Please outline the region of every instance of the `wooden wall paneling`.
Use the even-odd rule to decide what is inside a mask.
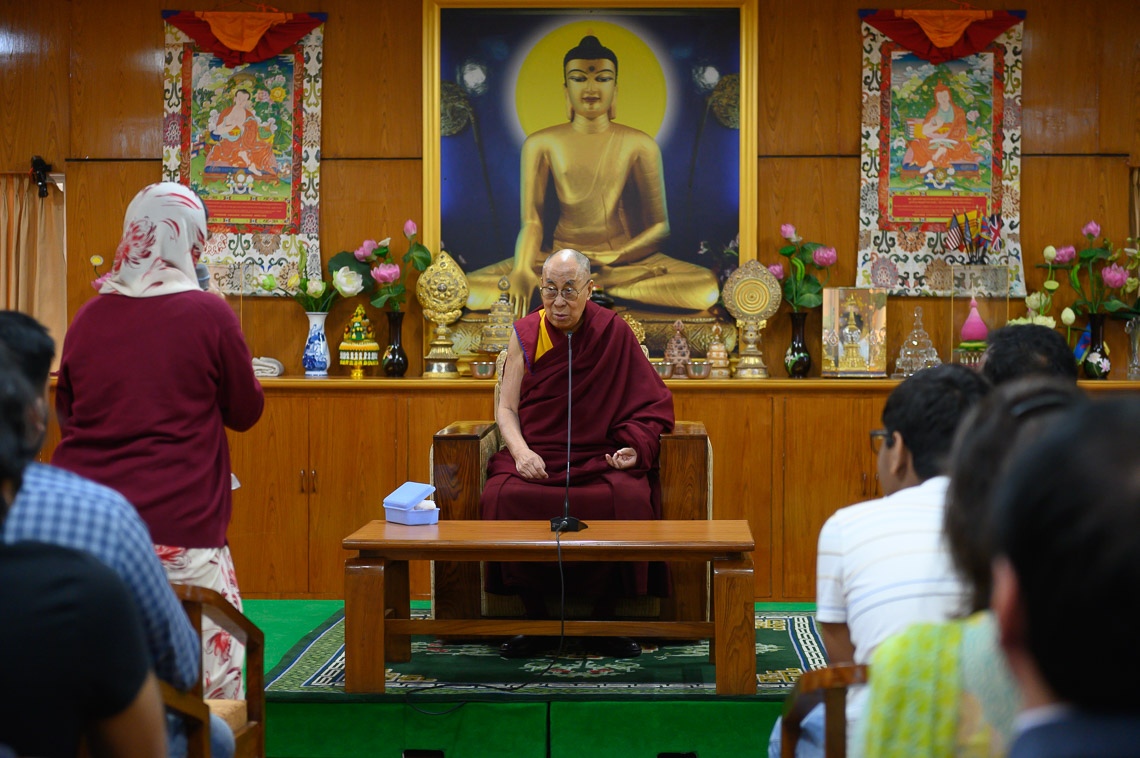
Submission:
[[[782,463],[783,491],[783,554],[778,558],[783,568],[782,597],[787,600],[812,600],[815,596],[816,546],[820,529],[827,518],[839,508],[871,498],[874,485],[874,471],[868,436],[869,430],[878,426],[874,401],[857,393],[849,395],[832,395],[824,403],[818,394],[790,394],[777,400],[777,413],[784,414]]]
[[[326,160],[322,162],[321,227],[322,258],[326,261],[341,250],[355,250],[366,239],[380,240],[390,236],[392,256],[403,266],[402,258],[409,248],[402,230],[407,219],[423,227],[422,192],[422,166],[420,160]],[[407,279],[408,291],[402,335],[404,347],[409,359],[408,377],[421,376],[423,368],[424,321],[414,288],[419,274]],[[387,344],[388,328],[383,312],[372,307],[362,295],[338,304],[330,316],[327,328],[331,344],[338,344],[344,328],[358,303],[364,303],[381,345]],[[370,369],[369,375],[384,376],[381,369]],[[338,368],[336,374],[348,375],[348,371]],[[299,346],[303,346],[303,332]]]
[[[407,460],[406,479],[412,481],[429,482],[431,478],[430,465],[430,453],[433,434],[454,421],[492,420],[494,416],[493,403],[493,382],[488,381],[471,385],[459,391],[453,388],[437,392],[421,392],[409,393],[405,400],[409,407],[407,433]],[[412,597],[419,599],[428,599],[431,595],[430,562],[424,561],[410,561]]]
[[[349,556],[340,546],[343,539],[368,521],[384,517],[383,498],[405,480],[402,472],[397,470],[398,448],[405,443],[397,412],[398,397],[393,393],[338,392],[311,395],[309,402],[309,445],[310,471],[316,474],[310,478],[309,531],[310,549],[310,592],[323,597],[343,597],[344,560]]]
[[[162,159],[164,32],[161,11],[170,5],[164,0],[126,0],[118,3],[71,2],[71,28],[79,31],[72,38],[71,57],[70,100],[72,112],[69,158],[104,159]]]
[[[756,598],[766,598],[772,595],[772,561],[773,459],[772,398],[769,393],[722,392],[693,385],[673,387],[675,418],[682,420],[700,421],[705,424],[713,450],[713,516],[718,519],[747,519],[756,545],[753,555]]]
[[[105,259],[99,273],[108,272],[122,234],[123,218],[127,207],[137,192],[146,186],[161,179],[161,162],[155,161],[113,161],[103,162],[71,161],[67,162],[66,221],[68,258],[67,299],[69,321],[84,303],[97,295],[90,283],[97,277],[88,259],[96,253]]]
[[[861,62],[858,7],[847,0],[813,0],[807,13],[804,4],[788,3],[781,0],[760,0],[760,47],[759,150],[761,155],[856,155],[859,150],[859,125],[861,109]]]
[[[62,171],[67,154],[68,116],[68,72],[70,43],[69,10],[71,4],[62,0],[43,0],[39,2],[21,2],[4,0],[0,14],[0,86],[3,99],[0,115],[0,172],[28,172],[32,155],[40,155],[58,171]]]
[[[1098,151],[1098,72],[1103,55],[1097,25],[1099,16],[1096,3],[1042,2],[1028,10],[1025,24],[1023,61],[1025,65],[1022,108],[1023,135],[1022,150],[1029,154],[1054,153],[1094,153]]]
[[[831,269],[826,286],[852,286],[855,280],[858,239],[858,212],[859,158],[814,157],[796,158],[773,157],[759,159],[760,207],[758,213],[758,259],[766,265],[781,262],[787,275],[791,273],[787,260],[776,252],[787,243],[780,237],[780,226],[785,223],[792,223],[804,239],[834,246],[839,254],[838,261]],[[786,302],[769,322],[762,336],[765,360],[772,377],[786,377],[782,357],[791,338],[790,307]],[[822,325],[819,308],[809,311],[806,329],[809,351],[813,357],[811,376],[820,376],[820,341]]]
[[[422,150],[422,12],[420,3],[403,0],[375,1],[338,2],[335,9],[330,9],[325,34],[322,122],[322,152],[324,160],[342,158],[420,158]],[[420,194],[405,186],[401,194],[420,200]]]
[[[309,499],[306,473],[309,467],[309,400],[304,393],[271,393],[267,394],[263,416],[254,427],[244,433],[228,432],[232,470],[242,485],[233,492],[233,510],[227,535],[239,584],[245,596],[297,596],[309,593]]]
[[[1096,4],[1101,39],[1097,61],[1098,93],[1099,152],[1130,154],[1135,163],[1140,163],[1140,71],[1140,17],[1132,0],[1107,0]]]

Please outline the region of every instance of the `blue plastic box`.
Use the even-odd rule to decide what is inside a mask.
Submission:
[[[426,525],[438,523],[439,513],[438,508],[416,508],[422,503],[434,492],[435,487],[429,484],[414,482],[406,482],[387,496],[384,500],[385,517],[387,521],[408,525]]]

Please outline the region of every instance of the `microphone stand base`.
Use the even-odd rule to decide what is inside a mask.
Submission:
[[[572,516],[553,517],[550,520],[552,532],[577,532],[588,528],[587,524]]]

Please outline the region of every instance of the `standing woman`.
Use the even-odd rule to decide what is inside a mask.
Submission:
[[[204,203],[191,189],[176,183],[156,183],[141,190],[129,205],[111,273],[95,298],[80,308],[64,340],[56,398],[61,440],[51,462],[119,491],[140,511],[170,581],[217,589],[240,611],[241,601],[226,536],[231,514],[231,472],[225,428],[246,431],[260,418],[265,402],[238,319],[224,300],[200,289],[194,269],[208,236]],[[241,698],[244,651],[223,631],[208,624],[203,639],[204,692],[208,698]]]

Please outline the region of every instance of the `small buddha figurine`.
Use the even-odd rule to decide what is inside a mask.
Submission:
[[[712,328],[713,338],[707,349],[707,358],[711,366],[710,379],[730,379],[730,363],[728,351],[722,339],[723,329],[720,323],[715,323]]]
[[[364,379],[364,366],[379,365],[380,347],[376,340],[370,320],[366,317],[363,305],[357,305],[351,320],[345,327],[342,341],[339,347],[339,360],[341,364],[352,368],[351,379]]]
[[[684,323],[679,319],[674,322],[673,326],[675,333],[667,342],[665,353],[665,361],[672,364],[674,377],[687,376],[687,365],[690,359],[690,347],[687,339],[684,334]]]

